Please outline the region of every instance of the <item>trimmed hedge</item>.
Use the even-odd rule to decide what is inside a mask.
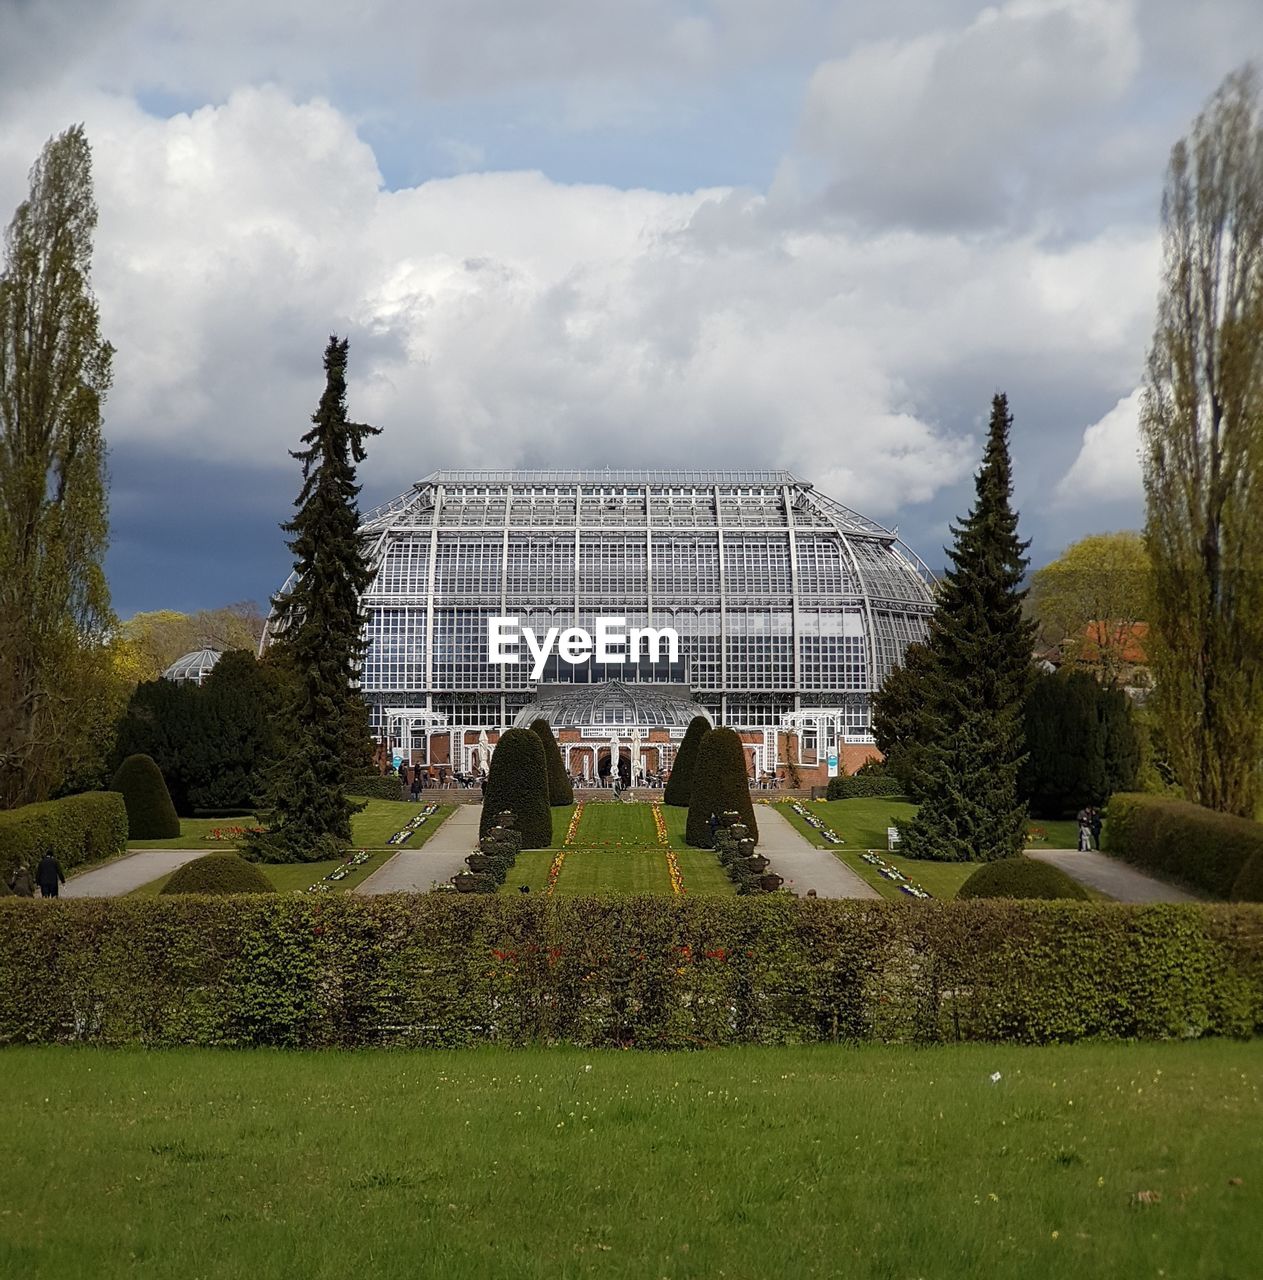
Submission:
[[[275,892],[273,885],[263,872],[234,853],[211,853],[185,864],[175,871],[161,890],[162,895],[201,894],[254,894]]]
[[[0,812],[0,878],[6,881],[18,865],[26,865],[33,875],[42,855],[51,848],[65,872],[86,863],[119,855],[127,849],[128,820],[123,797],[116,792],[92,792]]]
[[[844,775],[832,778],[828,781],[827,800],[840,800],[853,798],[892,797],[902,796],[905,790],[901,782],[894,777],[872,774],[868,775],[858,774],[849,776]]]
[[[574,802],[573,788],[567,775],[561,753],[550,723],[542,717],[533,721],[528,728],[539,737],[545,753],[546,770],[550,807],[570,805]]]
[[[552,817],[549,799],[544,747],[538,736],[529,729],[512,728],[501,736],[492,754],[489,771],[483,787],[483,803],[479,833],[480,838],[487,835],[497,823],[497,815],[506,809],[514,814],[517,831],[522,834],[522,848],[547,848],[552,843]]]
[[[1222,899],[1228,899],[1249,858],[1263,852],[1263,824],[1214,811],[1187,802],[1140,793],[1121,793],[1110,798],[1103,835],[1103,850],[1143,869],[1156,872]]]
[[[694,769],[686,828],[686,842],[693,847],[711,847],[712,841],[709,826],[710,815],[718,816],[728,811],[736,811],[749,830],[750,837],[758,844],[759,833],[749,789],[745,751],[739,735],[731,728],[721,727],[709,731],[701,740]]]
[[[1237,902],[1263,903],[1263,853],[1254,853],[1245,864],[1233,887],[1231,899]]]
[[[1208,1035],[1252,1036],[1263,1030],[1263,906],[1011,902],[889,903],[765,896],[753,898],[545,898],[541,895],[274,896],[87,899],[53,902],[0,900],[0,1043],[82,1041],[103,1044],[447,1047],[563,1041],[582,1045],[678,1048],[741,1043],[998,1041],[1043,1042],[1095,1037],[1154,1039]]]
[[[387,774],[367,774],[354,778],[348,787],[348,794],[356,798],[400,801],[403,795],[403,785],[397,772],[393,771]]]
[[[1088,900],[1089,895],[1082,886],[1057,867],[1025,856],[999,860],[981,867],[962,884],[957,893],[957,899],[996,899]]]
[[[130,839],[139,840],[178,838],[181,833],[180,822],[162,774],[152,757],[142,754],[135,754],[126,758],[114,773],[109,789],[123,794],[127,813]]]
[[[696,715],[689,723],[674,762],[664,790],[663,802],[668,805],[686,807],[690,802],[697,755],[702,740],[712,729],[711,723],[705,716]]]

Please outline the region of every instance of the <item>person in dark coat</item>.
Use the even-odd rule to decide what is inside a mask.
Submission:
[[[37,869],[36,880],[43,898],[54,898],[59,896],[59,885],[65,882],[65,877],[58,861],[52,852],[48,851],[44,855]]]
[[[1101,836],[1103,824],[1103,818],[1099,809],[1094,806],[1089,809],[1090,820],[1089,824],[1093,848],[1097,850],[1101,849]]]
[[[26,866],[20,865],[14,871],[10,877],[8,883],[9,887],[15,895],[29,898],[34,896],[34,882]]]

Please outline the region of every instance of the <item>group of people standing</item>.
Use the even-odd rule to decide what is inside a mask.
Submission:
[[[43,898],[55,898],[59,896],[59,886],[65,882],[65,875],[56,857],[51,851],[47,851],[42,857],[33,878],[26,865],[18,865],[9,877],[8,886],[16,896],[29,898],[34,896],[37,886]]]
[[[1076,816],[1079,841],[1078,848],[1080,852],[1099,850],[1103,819],[1099,809],[1093,806],[1089,806],[1080,810]]]

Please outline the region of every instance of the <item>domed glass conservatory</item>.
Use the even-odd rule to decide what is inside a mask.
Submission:
[[[222,656],[220,651],[208,647],[182,655],[162,673],[162,678],[178,683],[191,683],[201,685]]]
[[[365,597],[368,649],[360,681],[379,733],[406,757],[459,771],[477,769],[497,731],[541,713],[554,724],[575,774],[597,764],[584,758],[584,744],[608,746],[614,730],[659,739],[656,766],[665,769],[693,711],[742,731],[756,776],[773,775],[794,752],[794,763],[809,767],[843,745],[870,743],[869,697],[912,641],[924,639],[932,604],[932,575],[892,530],[859,515],[785,471],[515,471],[439,470],[363,518],[378,575]],[[491,663],[489,622],[510,617],[539,637],[576,628],[594,634],[598,619],[621,619],[626,628],[671,628],[679,635],[678,653],[648,647],[634,662],[566,661],[555,647],[542,662]]]

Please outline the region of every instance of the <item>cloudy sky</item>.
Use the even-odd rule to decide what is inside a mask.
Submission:
[[[1160,251],[1158,209],[1166,154],[1226,72],[1263,52],[1263,4],[1246,0],[1014,0],[989,7],[948,0],[369,0],[353,6],[316,0],[0,0],[0,206],[5,220],[26,192],[26,171],[47,136],[83,120],[93,145],[100,216],[95,278],[105,333],[118,349],[106,423],[111,450],[113,543],[108,564],[118,612],[266,598],[289,568],[279,530],[299,482],[289,455],[322,390],[321,351],[330,331],[351,336],[351,411],[383,429],[363,470],[365,507],[440,466],[787,466],[846,504],[894,526],[935,566],[952,517],[965,508],[992,393],[1006,390],[1014,413],[1017,496],[1038,564],[1084,533],[1138,525],[1141,509],[1135,438],[1138,382],[1153,321]]]

